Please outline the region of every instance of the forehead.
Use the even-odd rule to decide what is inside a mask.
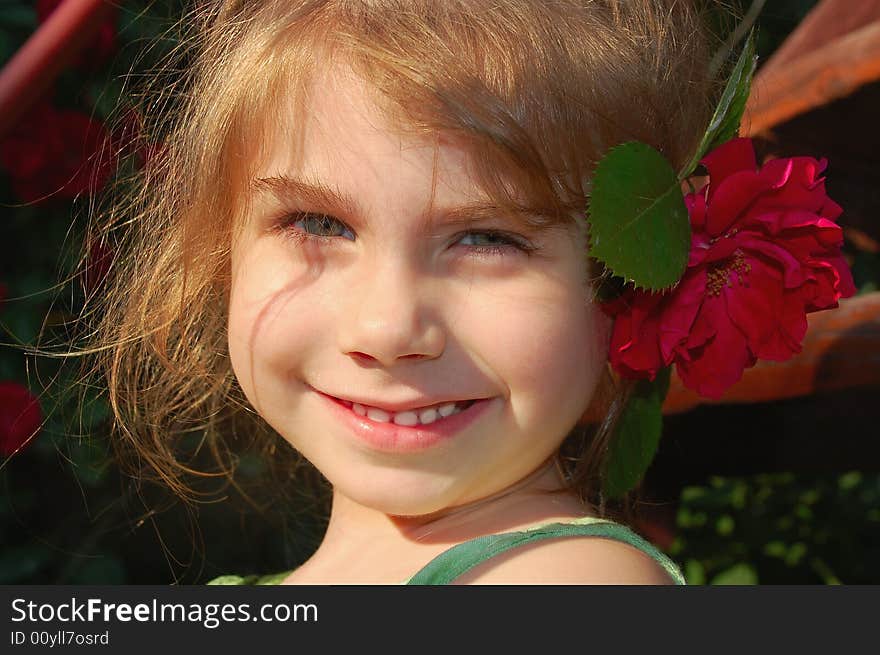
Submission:
[[[336,212],[341,207],[344,214],[389,218],[418,217],[412,226],[442,223],[469,223],[485,218],[508,219],[531,235],[551,230],[567,233],[573,228],[578,229],[575,218],[559,211],[545,198],[531,195],[528,175],[486,151],[483,144],[465,130],[452,132],[434,126],[447,123],[407,119],[402,109],[346,64],[335,62],[316,69],[305,83],[299,85],[300,93],[285,89],[277,95],[269,120],[263,124],[263,138],[256,145],[261,154],[250,159],[257,164],[250,177],[252,198],[288,203],[304,199],[318,205],[304,209]]]
[[[303,99],[290,94],[281,100],[274,125],[269,126],[268,145],[257,167],[256,180],[283,177],[326,185],[331,187],[373,191],[377,196],[409,189],[416,193],[423,192],[426,186],[432,188],[432,195],[465,195],[472,199],[487,198],[474,183],[470,155],[463,142],[437,132],[418,132],[393,113],[388,102],[383,102],[362,78],[347,68],[337,65],[315,77]]]

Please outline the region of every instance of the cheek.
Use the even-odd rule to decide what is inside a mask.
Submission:
[[[312,342],[310,328],[314,321],[314,313],[297,312],[297,304],[303,301],[297,297],[298,286],[285,258],[279,257],[268,248],[255,247],[242,257],[234,258],[228,317],[228,345],[232,369],[242,389],[257,411],[271,399],[267,395],[272,385],[259,383],[270,372],[273,378],[286,374],[285,368],[293,364],[295,355],[306,345]],[[291,320],[295,314],[306,318],[300,320]]]
[[[480,327],[472,332],[479,335],[480,345],[474,350],[484,353],[492,368],[509,389],[515,402],[564,405],[569,412],[575,412],[577,407],[587,404],[604,362],[603,340],[604,328],[598,308],[588,302],[588,296],[575,284],[550,284],[545,279],[539,284],[521,286],[516,292],[483,298],[479,306],[472,305],[469,313],[472,325]]]
[[[231,367],[238,382],[248,400],[256,407],[257,403],[254,393],[255,386],[254,382],[253,359],[251,354],[253,327],[256,321],[257,311],[254,304],[250,301],[246,281],[240,277],[233,276],[230,292],[228,311],[227,340]]]

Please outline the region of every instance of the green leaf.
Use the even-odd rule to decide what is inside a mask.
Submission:
[[[637,485],[652,462],[662,433],[662,404],[668,390],[671,368],[666,368],[659,371],[654,381],[643,380],[638,382],[619,420],[616,432],[611,442],[603,492],[610,498],[619,497]]]
[[[737,135],[750,91],[751,83],[756,66],[754,29],[752,29],[727,82],[718,104],[696,152],[679,174],[680,179],[685,179],[692,174],[706,153]]]
[[[648,145],[638,142],[629,142],[611,149],[599,163],[594,173],[589,209],[590,233],[590,255],[603,263],[615,275],[632,282],[638,287],[653,290],[663,290],[677,283],[685,271],[690,245],[690,223],[680,184],[672,167],[662,155]]]
[[[758,584],[758,577],[756,572],[753,567],[747,564],[737,564],[716,575],[710,582],[711,585],[754,585]]]

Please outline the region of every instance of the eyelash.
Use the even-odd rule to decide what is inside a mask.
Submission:
[[[310,241],[331,245],[339,236],[326,236],[309,233],[299,228],[293,229],[294,224],[304,219],[311,218],[327,219],[351,231],[347,225],[335,217],[324,214],[304,212],[285,215],[276,222],[273,229],[298,244]],[[525,242],[513,234],[497,230],[469,230],[458,235],[459,238],[475,234],[501,239],[505,242],[499,245],[477,246],[469,246],[470,251],[478,256],[504,256],[517,253],[511,253],[511,245],[516,251],[529,255],[538,248]]]

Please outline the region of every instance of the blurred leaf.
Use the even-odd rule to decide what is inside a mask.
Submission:
[[[880,253],[875,253],[859,251],[854,254],[851,269],[855,285],[857,288],[857,294],[861,294],[870,293],[880,288]]]
[[[750,90],[751,82],[756,65],[754,30],[751,30],[737,62],[732,70],[718,104],[696,152],[678,175],[683,179],[692,175],[704,155],[737,135]]]
[[[701,487],[693,486],[682,488],[681,495],[681,500],[687,502],[691,502],[701,499],[705,494],[705,489]]]
[[[850,472],[843,475],[839,478],[839,487],[843,490],[849,490],[854,488],[862,481],[862,476],[860,472]]]
[[[816,571],[826,585],[838,585],[842,584],[841,580],[837,577],[829,566],[819,557],[812,558],[810,563],[814,571]]]
[[[785,561],[788,566],[796,566],[806,554],[808,549],[805,543],[797,542],[790,546],[785,556]]]
[[[716,520],[716,532],[721,535],[726,536],[732,534],[735,528],[735,520],[729,515],[723,515]]]
[[[720,573],[713,578],[710,583],[712,585],[754,585],[758,584],[757,572],[748,564],[737,564]]]
[[[607,497],[616,498],[636,486],[647,470],[655,454],[662,432],[662,404],[668,389],[670,378],[670,368],[665,368],[658,373],[654,381],[642,380],[638,382],[622,413],[615,433],[610,444],[604,490]]]
[[[799,518],[805,521],[809,521],[812,517],[812,512],[809,506],[802,504],[798,504],[795,509],[795,515]]]
[[[704,585],[706,582],[705,570],[701,562],[695,559],[690,559],[685,562],[684,570],[683,572],[688,585]]]
[[[784,558],[787,552],[788,548],[782,541],[771,541],[764,546],[764,553],[771,557]]]

